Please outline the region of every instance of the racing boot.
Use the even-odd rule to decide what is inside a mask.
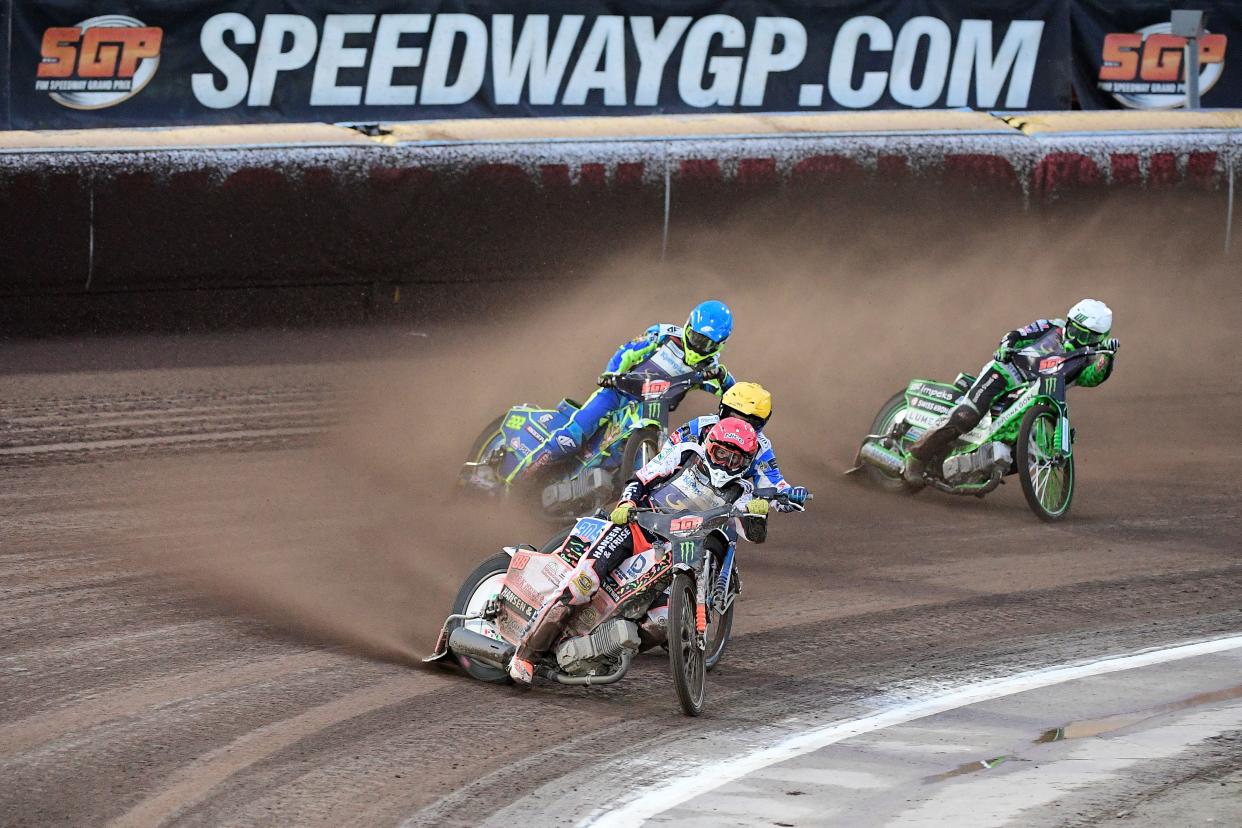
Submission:
[[[908,450],[909,455],[903,474],[907,482],[922,486],[926,465],[936,459],[942,457],[954,440],[975,427],[981,419],[981,414],[973,403],[967,399],[962,399],[938,425],[927,430]]]
[[[534,666],[529,660],[519,659],[516,655],[510,660],[508,671],[511,679],[516,683],[521,685],[528,686],[533,682],[534,674]]]
[[[549,650],[559,634],[563,624],[571,609],[566,599],[566,594],[562,593],[539,610],[528,625],[522,640],[509,663],[508,670],[511,678],[517,683],[528,685],[532,683],[534,674],[534,662],[540,655]]]

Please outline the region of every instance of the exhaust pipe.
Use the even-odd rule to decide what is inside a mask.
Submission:
[[[449,636],[448,648],[456,655],[472,658],[499,669],[505,669],[515,652],[515,648],[512,644],[494,639],[459,626]]]
[[[904,459],[891,451],[873,442],[863,444],[859,452],[859,460],[876,467],[891,475],[899,476],[904,472],[905,464]]]

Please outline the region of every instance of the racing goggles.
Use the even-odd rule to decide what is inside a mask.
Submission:
[[[1069,320],[1066,324],[1066,337],[1069,342],[1079,346],[1092,346],[1098,344],[1103,341],[1107,333],[1099,333],[1092,331],[1084,326],[1073,320]]]
[[[713,465],[734,473],[745,470],[749,465],[752,458],[736,447],[724,443],[714,442],[708,447],[707,452],[708,459]]]
[[[766,425],[766,419],[753,414],[747,414],[727,406],[722,406],[720,413],[721,419],[730,418],[734,418],[742,420],[747,423],[758,432]]]
[[[709,356],[719,351],[723,344],[723,341],[717,342],[705,335],[692,329],[687,329],[684,333],[686,347],[695,353],[704,356]]]

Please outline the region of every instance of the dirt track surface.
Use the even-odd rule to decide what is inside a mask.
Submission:
[[[693,722],[678,713],[664,658],[647,654],[618,686],[588,691],[543,685],[526,692],[474,683],[449,670],[417,668],[460,577],[501,541],[537,540],[538,527],[506,518],[448,534],[403,516],[443,487],[408,484],[391,470],[418,464],[399,435],[414,409],[399,404],[375,445],[320,441],[321,429],[354,418],[343,387],[360,376],[383,377],[426,345],[413,331],[383,330],[314,335],[248,335],[7,346],[0,430],[0,813],[5,824],[400,824],[473,825],[562,774],[652,743],[822,713],[864,696],[1242,629],[1242,520],[1235,481],[1242,451],[1233,440],[1208,444],[1211,425],[1242,402],[1236,389],[1107,387],[1077,408],[1080,486],[1071,521],[1054,527],[1036,522],[1013,484],[985,500],[887,496],[840,477],[867,416],[842,421],[828,450],[791,452],[785,470],[817,491],[812,511],[775,517],[768,546],[743,550],[744,589],[731,650],[710,680],[708,712]],[[338,536],[351,541],[344,554],[280,557]],[[535,823],[572,823],[584,815],[526,803]],[[352,472],[342,457],[373,452],[393,452]],[[336,494],[324,501],[317,476]],[[447,438],[443,458],[462,450]]]

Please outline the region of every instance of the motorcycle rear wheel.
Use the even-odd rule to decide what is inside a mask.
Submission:
[[[507,553],[499,552],[486,559],[466,578],[453,604],[452,614],[461,614],[479,609],[485,601],[498,592],[511,560]],[[465,672],[475,679],[491,683],[510,683],[511,679],[506,671],[454,654],[454,659]],[[469,622],[455,621],[450,628],[449,632]]]
[[[698,647],[695,618],[696,606],[696,589],[694,580],[686,572],[679,572],[673,579],[670,589],[668,631],[671,670],[675,689],[683,712],[691,717],[700,715],[704,706],[706,670],[704,651]]]
[[[879,411],[873,422],[869,433],[881,435],[888,433],[898,413],[906,406],[905,393],[904,388],[892,396]],[[887,491],[896,492],[910,491],[916,489],[900,475],[890,475],[879,468],[868,463],[864,463],[865,472],[872,483]]]
[[[502,430],[502,425],[505,419],[504,415],[497,417],[489,423],[476,439],[472,445],[468,455],[468,462],[478,462],[482,451],[495,435]]]
[[[1042,520],[1049,522],[1060,521],[1068,515],[1072,501],[1075,481],[1073,456],[1063,457],[1058,446],[1054,445],[1054,436],[1059,414],[1055,408],[1046,404],[1038,404],[1029,409],[1023,417],[1016,446],[1016,465],[1024,495],[1031,510]]]

